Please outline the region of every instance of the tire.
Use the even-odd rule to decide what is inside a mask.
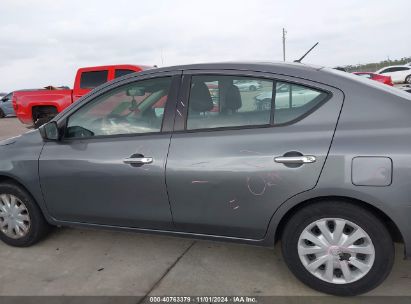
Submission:
[[[329,200],[311,204],[296,212],[287,223],[282,235],[282,252],[286,263],[295,276],[307,285],[314,289],[324,293],[341,296],[350,296],[362,294],[373,289],[383,282],[389,274],[393,265],[395,253],[392,238],[381,220],[372,213],[364,208],[345,201],[333,201]],[[337,222],[339,227],[344,227],[341,236],[341,241],[348,240],[349,235],[353,240],[357,239],[353,233],[365,232],[364,237],[357,240],[352,246],[366,246],[373,254],[366,254],[347,252],[351,246],[329,246],[325,245],[326,251],[319,246],[317,236],[324,241],[324,235],[318,226],[327,232],[337,228]],[[322,250],[323,253],[307,254],[306,248],[313,250]],[[313,235],[315,243],[311,243],[306,239],[311,237],[307,231]],[[314,274],[307,269],[311,266],[315,269]],[[333,230],[332,236],[339,239],[336,235]],[[354,267],[353,262],[360,268]],[[323,223],[322,219],[329,219]],[[332,264],[326,264],[328,260]],[[359,271],[361,267],[364,271]]]
[[[252,85],[249,87],[249,91],[256,91],[257,90],[256,86]]]
[[[4,183],[0,185],[0,239],[7,244],[16,247],[28,247],[40,241],[50,230],[50,226],[46,221],[40,209],[32,197],[21,187],[12,183]],[[26,228],[26,232],[25,233],[21,227],[20,229],[21,223],[18,229],[22,235],[18,234],[15,227],[9,234],[13,234],[13,237],[7,234],[8,226],[4,226],[5,220],[8,220],[13,217],[17,218],[22,222]],[[17,207],[25,210],[18,215],[15,214],[10,217],[10,213],[6,213],[4,208],[7,202],[11,203],[11,197],[15,197],[14,202]],[[28,220],[24,221],[25,217],[23,216],[28,216]]]
[[[5,115],[2,109],[0,109],[0,119],[5,117]]]
[[[411,75],[408,75],[405,79],[405,83],[410,84],[411,84]]]
[[[47,117],[41,117],[43,118],[38,118],[34,123],[34,128],[37,129],[44,124],[51,120],[53,118]]]

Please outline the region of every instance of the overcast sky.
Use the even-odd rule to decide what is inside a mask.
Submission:
[[[317,41],[321,43],[304,62],[330,66],[363,63],[411,56],[410,23],[410,0],[324,0],[320,1],[274,0],[202,0],[169,0],[130,1],[122,0],[109,1],[80,0],[0,0],[0,92],[26,88],[34,88],[49,85],[67,85],[72,87],[76,69],[85,66],[125,63],[156,65],[160,66],[211,61],[254,60],[282,60],[282,27],[287,28],[287,60],[293,60],[300,56]]]

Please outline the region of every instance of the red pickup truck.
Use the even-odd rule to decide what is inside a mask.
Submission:
[[[80,68],[77,72],[75,79],[73,90],[63,87],[54,87],[50,86],[42,89],[16,92],[13,96],[13,106],[17,116],[23,124],[33,125],[37,128],[52,118],[57,114],[99,85],[130,73],[138,72],[144,70],[152,68],[152,67],[140,65],[114,65],[110,66],[104,66]]]

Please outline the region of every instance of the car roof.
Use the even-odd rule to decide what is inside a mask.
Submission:
[[[304,78],[316,81],[315,75],[319,76],[324,68],[323,66],[319,66],[292,62],[219,62],[215,63],[203,63],[162,67],[143,71],[138,73],[140,75],[153,74],[151,73],[186,71],[209,71],[217,70],[215,71],[228,70],[250,72],[259,72],[303,78]],[[127,78],[128,74],[124,77]],[[317,80],[321,82],[321,79]]]
[[[215,70],[224,69],[247,70],[253,70],[261,72],[268,71],[266,72],[271,72],[274,70],[278,71],[279,70],[318,70],[323,68],[323,66],[308,65],[308,64],[289,62],[216,62],[212,63],[202,63],[183,65],[179,65],[167,67],[162,67],[157,69],[158,71],[165,70],[169,71],[172,70]]]

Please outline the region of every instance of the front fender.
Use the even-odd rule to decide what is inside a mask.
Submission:
[[[43,147],[44,143],[38,130],[34,130],[17,137],[8,139],[0,142],[0,180],[3,178],[12,180],[23,186],[33,197],[38,204],[46,218],[49,220],[50,218],[47,211],[40,186],[38,171],[39,161],[39,157]]]

